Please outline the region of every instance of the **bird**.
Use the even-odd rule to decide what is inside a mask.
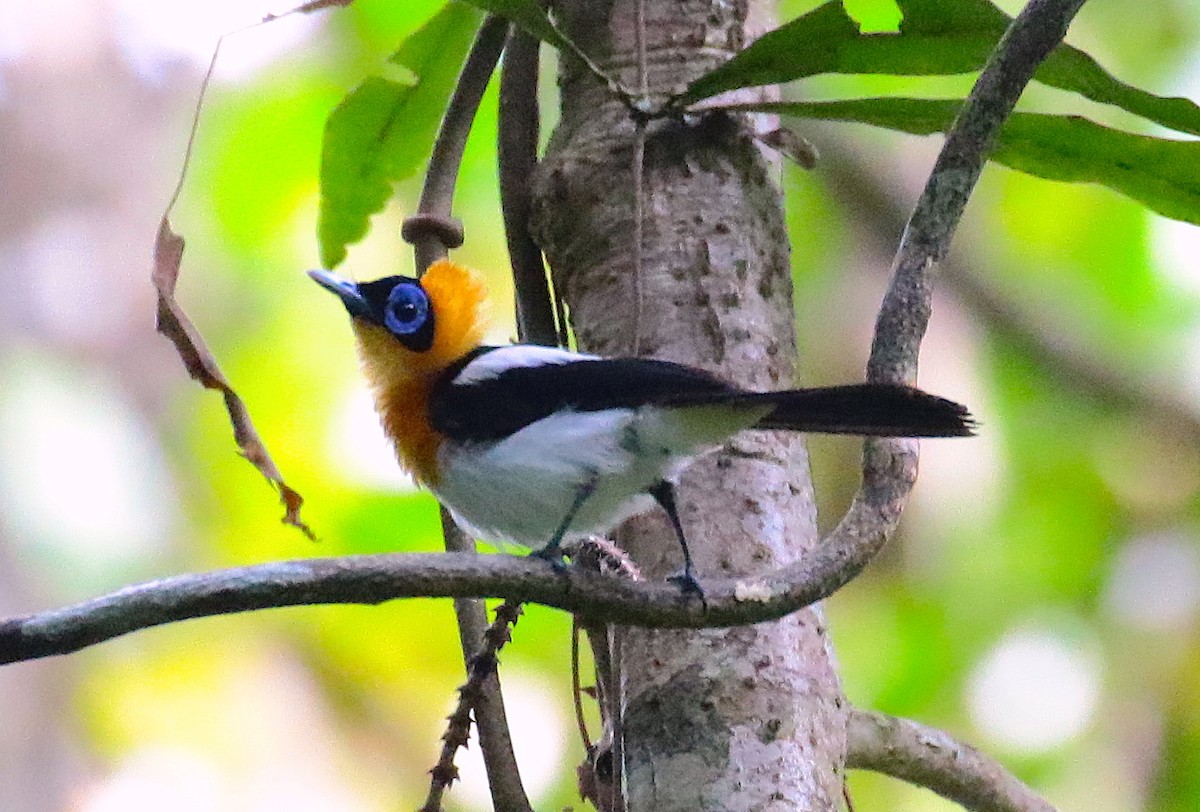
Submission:
[[[738,387],[705,370],[666,360],[641,357],[603,357],[565,349],[528,344],[484,345],[486,290],[479,275],[464,266],[445,259],[434,262],[419,279],[399,275],[358,283],[327,270],[309,270],[310,278],[339,298],[349,314],[359,356],[384,432],[393,444],[399,464],[446,507],[460,527],[477,538],[529,548],[559,568],[563,567],[562,542],[612,530],[620,521],[658,505],[666,513],[683,553],[683,572],[671,577],[686,591],[703,596],[676,504],[674,483],[687,463],[745,429],[904,437],[951,437],[972,435],[974,423],[965,406],[909,386],[873,383],[761,392]]]

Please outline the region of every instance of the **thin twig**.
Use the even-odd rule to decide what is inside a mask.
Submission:
[[[212,80],[222,44],[225,37],[237,32],[228,32],[218,37],[207,69],[202,80],[192,118],[176,185],[173,190],[164,211],[163,218],[169,217],[182,193],[190,166],[199,127],[200,119],[206,97]],[[255,23],[248,27],[252,27],[262,23]]]
[[[501,206],[514,283],[519,341],[550,346],[564,346],[562,326],[556,323],[556,314],[541,250],[534,241],[529,228],[532,205],[531,178],[536,167],[539,132],[538,79],[540,41],[522,30],[514,28],[506,46],[500,81],[498,125],[498,156]]]
[[[1020,781],[997,762],[940,730],[905,719],[853,709],[848,719],[847,767],[883,773],[931,790],[973,812],[1054,812],[1054,807]]]
[[[583,691],[581,679],[581,654],[580,639],[582,630],[578,618],[573,618],[571,634],[571,667],[573,705],[578,732],[585,752],[590,752],[593,744],[588,728],[583,705]]]
[[[592,650],[596,680],[595,697],[601,713],[602,735],[594,746],[586,740],[588,758],[585,765],[590,772],[587,798],[603,812],[621,812],[626,806],[623,792],[624,750],[622,715],[624,704],[624,696],[620,670],[622,629],[611,623],[600,624],[582,619],[576,614],[576,623],[585,629]],[[640,572],[627,553],[608,538],[592,536],[577,543],[571,554],[573,564],[588,572],[603,573],[634,581],[641,580]],[[609,766],[607,770],[601,768],[606,762]]]
[[[432,152],[416,216],[406,221],[402,234],[413,246],[418,276],[461,241],[461,226],[451,217],[455,189],[467,137],[510,30],[510,22],[493,14],[484,20],[469,53],[449,103]],[[440,807],[441,794],[457,774],[453,764],[454,753],[465,743],[470,723],[469,710],[473,708],[494,806],[498,809],[529,810],[530,806],[521,781],[512,747],[498,676],[494,672],[474,684],[470,692],[460,692],[460,705],[465,705],[464,714],[451,715],[440,760],[432,771],[431,787],[425,808],[431,812]],[[461,597],[454,601],[461,643],[468,674],[485,644],[486,613],[482,601]],[[456,526],[446,509],[441,510],[444,542],[447,553],[475,554],[475,542]]]
[[[479,698],[474,695],[479,689],[469,681],[458,689],[459,699],[453,712],[447,716],[447,727],[442,736],[442,745],[437,762],[429,772],[431,776],[430,788],[419,812],[441,812],[442,807],[441,802],[446,789],[459,777],[458,767],[453,762],[458,750],[467,746],[472,722],[471,710]]]
[[[491,628],[487,623],[485,608],[481,600],[457,599],[454,604],[461,645],[472,690],[465,694],[460,691],[460,700],[469,700],[479,734],[480,746],[494,807],[498,809],[524,810],[529,808],[511,741],[510,732],[498,674],[495,670],[472,680],[473,663],[488,650]],[[474,542],[443,514],[447,550],[475,553]],[[452,719],[446,733],[451,734]],[[435,772],[430,783],[439,777]]]
[[[447,730],[443,735],[443,746],[437,763],[431,770],[431,786],[420,812],[440,812],[443,793],[459,776],[454,760],[457,750],[467,746],[471,722],[471,712],[480,713],[480,706],[488,700],[486,685],[496,680],[499,652],[511,639],[511,630],[523,612],[519,602],[507,601],[496,609],[495,619],[483,634],[483,646],[468,662],[466,682],[458,689],[459,699],[455,709],[448,718]],[[497,810],[513,810],[528,809],[528,801],[522,796],[518,801],[522,806],[511,806],[512,799],[498,798],[493,790],[493,802]]]
[[[633,189],[634,195],[633,216],[633,310],[630,327],[631,337],[631,356],[639,356],[641,352],[641,343],[644,289],[643,271],[644,265],[644,196],[645,192],[644,175],[644,162],[646,142],[646,127],[643,119],[638,116],[635,120],[635,127],[632,157]]]
[[[224,32],[217,39],[207,68],[201,84],[191,123],[177,182],[164,211],[164,218],[169,216],[182,193],[191,161],[205,99],[210,88],[221,48],[226,38],[251,29],[297,14],[308,14],[334,7],[346,7],[354,0],[311,0],[287,11],[278,14],[268,13],[255,22]]]
[[[431,156],[417,211],[429,218],[451,218],[454,194],[466,141],[483,95],[501,54],[511,24],[504,18],[492,15],[485,19],[468,56],[442,122]],[[447,248],[440,231],[433,229],[429,231],[406,229],[405,237],[413,244],[418,274],[433,262],[446,256]]]
[[[626,629],[610,622],[606,627],[606,640],[608,648],[607,667],[608,690],[605,694],[608,723],[611,729],[611,788],[608,794],[611,802],[610,812],[623,812],[626,808],[625,779],[625,749],[624,726],[625,694],[622,670],[623,664],[623,646]]]
[[[589,73],[605,85],[614,96],[630,111],[634,111],[637,107],[635,98],[616,78],[610,75],[602,68],[570,38],[559,27],[553,17],[548,17],[549,24],[565,45],[567,51],[581,62]]]
[[[636,54],[638,86],[638,100],[639,106],[644,108],[648,103],[648,76],[646,30],[645,0],[636,0],[635,11],[635,50]]]
[[[634,357],[641,355],[641,333],[644,303],[644,221],[645,211],[644,200],[645,190],[644,175],[647,114],[650,109],[647,54],[645,0],[635,0],[635,53],[638,88],[637,106],[633,118],[635,126],[632,161],[632,171],[634,182],[633,232],[634,286],[631,324],[632,342],[631,353]]]

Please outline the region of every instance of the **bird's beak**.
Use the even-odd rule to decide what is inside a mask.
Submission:
[[[317,269],[308,271],[308,275],[321,286],[338,296],[352,317],[370,318],[372,314],[372,309],[360,291],[357,284],[329,271]]]

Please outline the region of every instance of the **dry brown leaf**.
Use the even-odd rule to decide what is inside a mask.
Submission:
[[[173,343],[190,376],[206,388],[217,390],[222,393],[240,452],[277,488],[285,508],[284,522],[297,528],[314,541],[315,534],[301,519],[299,513],[303,500],[299,493],[286,484],[253,425],[245,404],[230,385],[193,324],[176,301],[174,293],[180,270],[185,239],[173,231],[165,213],[160,222],[154,245],[154,265],[152,280],[158,294],[156,329]]]
[[[347,7],[352,4],[353,0],[311,0],[293,9],[297,13],[312,13],[316,11],[334,7]]]
[[[756,135],[757,140],[778,152],[801,167],[808,170],[814,169],[817,164],[819,157],[816,147],[806,139],[793,131],[785,127],[780,127],[765,133],[760,133]]]
[[[285,508],[283,522],[299,529],[310,539],[315,540],[315,534],[298,515],[304,500],[299,493],[287,485],[253,425],[245,404],[230,385],[195,327],[174,298],[185,240],[172,230],[168,218],[183,189],[198,128],[200,115],[222,43],[230,31],[218,38],[202,84],[176,186],[161,218],[154,246],[154,267],[152,277],[158,296],[157,315],[157,330],[172,341],[190,376],[205,387],[222,393],[240,452],[277,488]],[[280,15],[267,14],[261,21],[236,31],[246,30],[293,14],[305,14],[333,7],[349,6],[354,0],[311,0]]]
[[[270,22],[295,14],[308,14],[323,10],[330,8],[341,7],[347,7],[352,4],[355,0],[311,0],[280,14],[269,14],[265,15],[262,21],[263,23]]]

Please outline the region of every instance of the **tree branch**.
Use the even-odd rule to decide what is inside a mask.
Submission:
[[[458,749],[467,747],[473,710],[483,743],[491,733],[484,725],[495,722],[503,725],[503,748],[496,750],[494,738],[490,752],[485,747],[484,756],[492,794],[494,809],[506,812],[520,812],[531,809],[523,787],[509,740],[507,724],[502,703],[496,713],[486,707],[488,702],[499,700],[498,667],[498,653],[511,639],[511,632],[522,612],[521,604],[509,601],[496,608],[495,621],[485,630],[479,651],[467,661],[468,680],[459,688],[459,699],[455,709],[447,719],[448,725],[443,737],[443,746],[437,763],[431,770],[431,786],[420,812],[440,812],[443,794],[460,775],[453,761]],[[457,600],[455,609],[464,604],[478,602]],[[513,775],[494,774],[503,770],[509,770]],[[465,634],[468,625],[460,624],[460,630]]]
[[[1200,443],[1200,413],[1173,387],[1144,369],[1126,365],[1114,369],[1112,359],[1105,357],[1084,334],[1072,331],[1060,318],[1013,298],[987,280],[995,278],[987,258],[975,252],[967,264],[948,257],[939,265],[942,284],[990,332],[1018,345],[1040,364],[1055,373],[1064,384],[1087,396],[1145,414],[1162,424],[1180,428],[1190,443]],[[827,188],[855,218],[855,225],[884,245],[889,244],[904,224],[904,211],[860,159],[836,145],[822,146],[821,165],[829,181]]]
[[[892,278],[878,316],[867,372],[868,381],[915,382],[920,344],[928,324],[932,293],[931,270],[946,254],[953,235],[996,136],[1037,67],[1064,38],[1068,25],[1085,0],[1032,0],[1008,28],[977,81],[947,138],[907,225],[893,263]],[[848,766],[874,769],[923,785],[978,812],[1046,812],[1053,808],[995,763],[943,733],[907,721],[853,710],[848,720]],[[916,475],[918,446],[914,441],[868,440],[864,451],[863,483],[848,512],[825,543],[854,551],[846,562],[848,568],[865,566],[892,533]]]
[[[932,289],[928,271],[944,256],[996,136],[1037,67],[1064,38],[1068,24],[1085,0],[1032,0],[1008,28],[969,95],[936,160],[935,165],[907,225],[893,265],[893,278],[878,316],[868,371],[869,380],[908,382],[915,380],[919,347],[928,322]]]
[[[544,561],[523,557],[452,552],[354,556],[295,560],[169,577],[132,586],[72,606],[0,620],[0,664],[69,653],[137,630],[188,619],[287,606],[325,604],[376,604],[399,598],[428,597],[472,598],[499,597],[543,604],[580,614],[590,621],[664,628],[697,628],[742,625],[778,618],[828,596],[847,582],[847,550],[823,549],[787,567],[754,578],[704,580],[707,609],[668,582],[635,582],[570,569],[560,574]]]
[[[480,27],[449,102],[429,162],[416,215],[403,223],[402,236],[413,245],[416,270],[422,276],[431,263],[446,256],[449,248],[459,247],[463,240],[461,224],[452,217],[453,198],[467,139],[482,99],[512,27],[508,21],[496,15],[489,15]],[[515,759],[498,674],[493,670],[474,680],[470,696],[493,803],[496,809],[530,810]],[[474,664],[483,649],[485,631],[488,627],[485,608],[479,600],[459,598],[454,603],[462,650],[469,678]],[[445,736],[450,752],[435,766],[426,808],[436,809],[448,784],[456,745],[467,741],[470,717],[465,709],[466,730],[456,713]],[[441,512],[445,548],[449,552],[475,554],[475,543],[455,523],[444,507]]]
[[[920,344],[927,327],[931,309],[933,267],[945,254],[996,136],[1037,67],[1064,38],[1070,21],[1085,0],[1031,0],[1008,28],[971,91],[940,152],[923,191],[908,222],[892,265],[892,278],[878,314],[867,371],[868,381],[910,383],[916,380]],[[863,483],[846,514],[823,544],[846,551],[847,581],[869,562],[892,535],[917,473],[918,449],[916,441],[867,439],[864,449]]]
[[[522,30],[513,29],[506,44],[500,79],[497,152],[500,184],[500,198],[507,244],[513,273],[519,341],[550,346],[565,346],[562,326],[557,324],[553,300],[541,251],[531,236],[529,226],[532,203],[531,180],[536,165],[539,133],[538,80],[540,41]]]
[[[461,698],[470,700],[494,808],[518,812],[531,809],[515,757],[498,672],[495,668],[477,674],[475,668],[480,656],[487,654],[489,625],[487,621],[486,608],[480,600],[459,598],[453,601],[470,691]],[[455,524],[447,511],[441,508],[445,546],[448,551],[476,555],[475,542]],[[427,798],[426,805],[433,809],[430,801],[440,799],[440,792],[435,799]]]
[[[433,262],[446,256],[447,249],[462,245],[461,225],[451,219],[453,198],[466,141],[483,95],[498,62],[510,29],[509,21],[496,15],[489,15],[484,21],[473,45],[448,105],[434,145],[418,205],[419,214],[405,222],[401,235],[413,245],[418,275]]]
[[[854,709],[849,716],[847,749],[847,767],[875,771],[927,788],[975,812],[1055,812],[1053,807],[995,761],[970,746],[957,741],[944,732],[906,719]]]
[[[554,573],[544,562],[506,556],[480,556],[468,553],[412,554],[290,561],[165,579],[135,586],[71,607],[0,621],[0,664],[68,653],[137,630],[184,619],[283,606],[326,603],[376,603],[402,597],[502,597],[554,606],[604,622],[660,627],[708,627],[747,624],[777,618],[828,596],[856,576],[890,536],[917,470],[915,441],[873,441],[866,445],[863,486],[842,523],[810,554],[790,566],[753,578],[704,582],[708,611],[669,584],[625,581],[578,572]],[[1060,40],[1070,12],[1078,8],[1082,0],[1034,0],[1008,32],[1003,45],[1024,59],[993,58],[942,152],[954,159],[940,160],[910,222],[895,263],[895,276],[880,318],[870,369],[874,379],[905,379],[915,370],[917,349],[928,317],[928,269],[944,252],[983,159],[989,138],[981,135],[976,117],[987,119],[993,131],[1003,119],[988,93],[1015,101],[1012,81],[991,74],[1017,70],[1026,82],[1037,62]],[[1051,12],[1057,38],[1051,42],[1029,18]],[[954,136],[961,128],[971,134],[967,148]],[[964,186],[963,172],[972,177]],[[1034,50],[1026,39],[1039,42]]]

